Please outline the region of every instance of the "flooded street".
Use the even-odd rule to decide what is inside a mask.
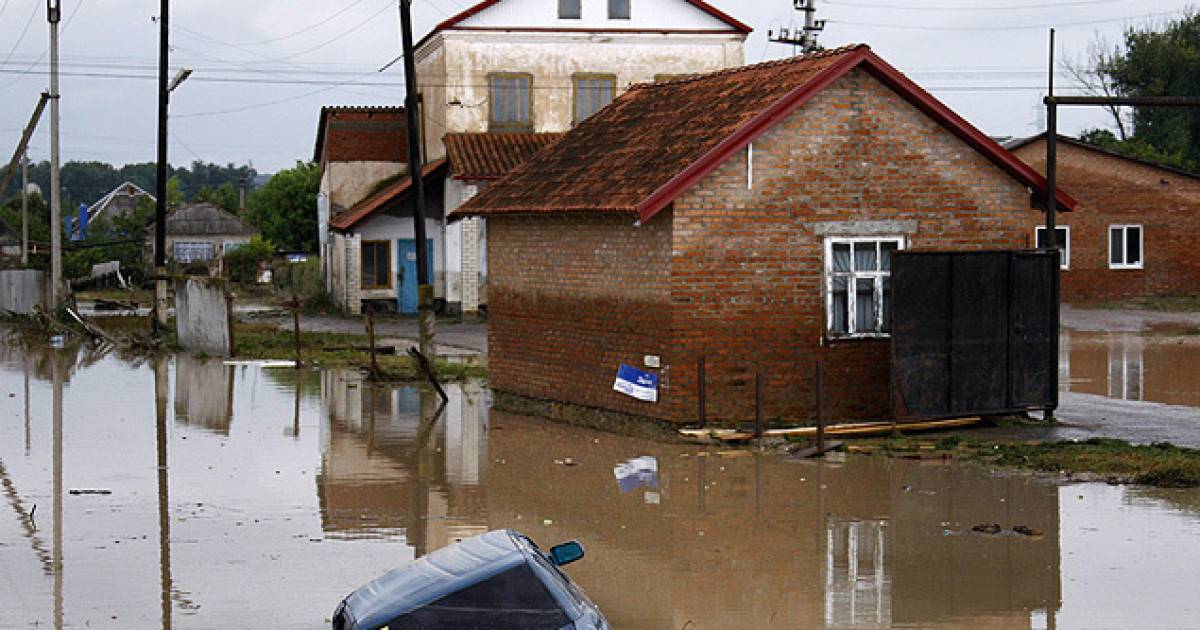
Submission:
[[[569,570],[618,629],[849,627],[1102,628],[1195,626],[1200,610],[1194,594],[1200,571],[1200,492],[1054,482],[965,464],[852,457],[821,462],[786,460],[778,456],[655,443],[555,424],[490,409],[488,391],[478,383],[447,387],[451,401],[437,418],[437,396],[421,388],[374,388],[355,372],[273,369],[179,356],[155,365],[65,351],[28,358],[7,347],[0,351],[0,621],[0,627],[181,628],[248,627],[323,628],[341,597],[388,570],[463,537],[498,528],[517,528],[545,546],[577,537],[589,553]],[[1113,379],[1114,345],[1072,337],[1070,390],[1097,396],[1136,396],[1173,405],[1197,405],[1193,360],[1173,365],[1171,349],[1139,346]],[[972,532],[974,525],[997,523],[1005,530],[997,536]],[[1035,530],[1033,537],[1011,532],[1019,524]]]

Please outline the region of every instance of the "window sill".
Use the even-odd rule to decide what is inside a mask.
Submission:
[[[834,334],[826,333],[824,337],[825,342],[831,344],[838,344],[848,342],[881,341],[889,341],[891,337],[891,333],[867,333],[845,334]]]
[[[1110,264],[1108,268],[1111,270],[1143,270],[1145,265],[1116,265]]]

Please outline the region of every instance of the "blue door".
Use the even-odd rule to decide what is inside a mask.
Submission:
[[[397,241],[398,265],[399,274],[398,283],[398,303],[399,311],[404,314],[414,314],[418,313],[417,253],[415,245],[415,239],[402,239]],[[429,276],[432,282],[434,265],[433,264],[434,247],[432,239],[426,239],[428,256],[427,256]]]

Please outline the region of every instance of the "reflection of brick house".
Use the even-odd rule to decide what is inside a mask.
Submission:
[[[1044,179],[862,45],[668,82],[637,86],[464,205],[457,214],[487,217],[489,229],[489,362],[494,389],[683,422],[696,417],[697,358],[708,356],[708,397],[711,417],[729,420],[753,419],[753,372],[766,375],[766,416],[806,420],[813,411],[812,365],[816,358],[825,358],[831,415],[840,418],[881,417],[887,410],[890,254],[897,249],[1015,249],[1024,247],[1030,189],[1044,189]],[[644,403],[611,391],[618,364],[641,365],[646,355],[660,356],[662,384],[658,403]],[[1074,201],[1059,193],[1065,207]]]
[[[1059,186],[1080,200],[1080,211],[1058,221],[1060,241],[1067,243],[1061,283],[1063,301],[1102,300],[1164,294],[1192,294],[1200,292],[1200,257],[1196,252],[1197,235],[1200,231],[1200,175],[1115,154],[1070,138],[1059,137],[1057,153]],[[1009,145],[1014,154],[1040,172],[1045,172],[1046,148],[1045,133]],[[1040,213],[1031,215],[1027,235],[1030,245],[1034,244],[1035,229],[1045,223]]]

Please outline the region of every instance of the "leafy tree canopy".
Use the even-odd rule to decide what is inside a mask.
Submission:
[[[297,162],[295,167],[278,172],[248,199],[245,219],[259,228],[264,238],[285,250],[313,252],[317,249],[318,228],[315,210],[319,185],[319,168],[314,162]]]
[[[1200,97],[1200,13],[1190,12],[1158,30],[1149,27],[1131,28],[1125,32],[1123,47],[1099,58],[1095,72],[1109,82],[1116,94],[1126,96],[1179,96]],[[1100,146],[1136,157],[1148,159],[1191,170],[1200,170],[1200,108],[1137,107],[1132,111],[1132,132],[1127,139],[1121,140],[1101,130],[1088,130],[1080,137],[1084,140],[1098,142]]]

